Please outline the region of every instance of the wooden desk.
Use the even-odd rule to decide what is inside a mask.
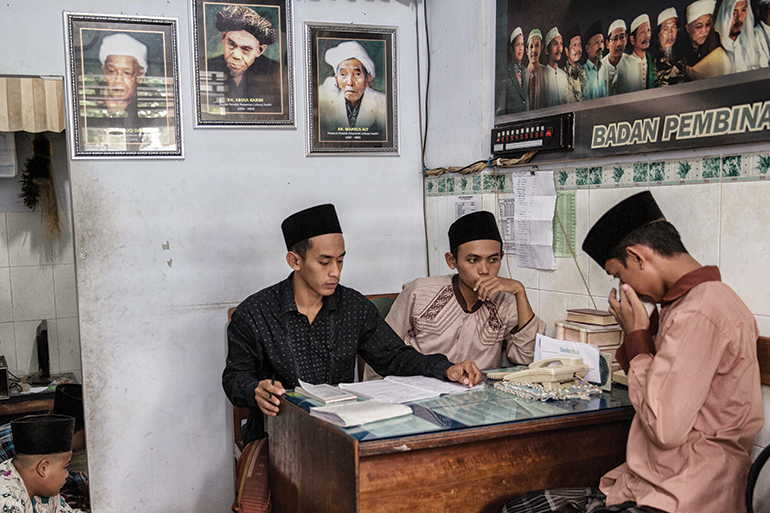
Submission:
[[[596,485],[604,473],[625,461],[625,445],[634,409],[625,404],[621,407],[461,429],[453,429],[400,437],[360,441],[344,430],[309,416],[308,411],[284,397],[278,417],[267,417],[267,428],[270,438],[270,481],[273,509],[276,513],[295,512],[414,512],[419,511],[498,512],[507,500],[523,492],[547,488]]]

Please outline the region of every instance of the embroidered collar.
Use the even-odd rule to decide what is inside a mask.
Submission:
[[[702,283],[712,281],[721,281],[721,275],[717,266],[704,266],[681,277],[671,288],[666,294],[661,302],[662,307],[669,304],[680,298],[696,286]]]

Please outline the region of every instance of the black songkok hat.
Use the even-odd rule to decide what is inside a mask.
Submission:
[[[71,416],[75,418],[75,432],[81,431],[84,427],[84,414],[82,396],[82,385],[73,383],[58,385],[55,390],[53,413],[55,414]]]
[[[601,22],[602,21],[598,20],[590,25],[588,29],[584,35],[582,42],[583,45],[586,45],[590,39],[592,37],[597,34],[601,34],[604,35]]]
[[[11,421],[11,427],[14,446],[17,454],[38,455],[61,453],[72,451],[72,443],[75,421],[73,417],[65,415],[46,414],[44,415],[32,415]]]
[[[582,36],[579,25],[575,24],[570,27],[563,35],[563,41],[565,49],[570,43],[573,38],[579,36],[582,38]],[[581,48],[582,50],[582,45],[586,42],[581,40]]]
[[[494,215],[487,211],[478,211],[466,215],[456,220],[450,227],[448,232],[450,249],[454,250],[464,243],[477,240],[495,240],[503,244]]]
[[[287,248],[289,251],[296,243],[316,236],[333,233],[342,233],[336,211],[332,204],[325,204],[309,208],[293,214],[284,220],[281,227]]]
[[[625,237],[637,229],[657,221],[665,220],[665,217],[649,191],[645,191],[627,198],[616,205],[603,215],[593,226],[583,242],[582,249],[603,268],[613,248]]]

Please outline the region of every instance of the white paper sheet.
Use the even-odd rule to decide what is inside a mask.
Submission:
[[[354,383],[341,383],[338,387],[364,398],[375,399],[397,403],[403,403],[438,397],[444,394],[460,393],[483,388],[483,383],[470,388],[462,384],[444,381],[434,378],[419,376],[389,376],[384,379]]]
[[[556,192],[553,177],[553,172],[539,172],[535,173],[512,173],[515,203],[514,226],[517,259],[519,267],[555,270],[556,264],[553,252],[553,218],[556,202]]]
[[[481,210],[482,201],[482,197],[478,195],[465,195],[457,197],[454,203],[454,218],[455,220],[467,214]]]
[[[538,334],[536,338],[534,361],[556,356],[571,355],[578,355],[582,357],[585,364],[589,366],[589,370],[584,379],[593,383],[601,383],[600,358],[600,351],[598,347],[592,344],[560,340]]]

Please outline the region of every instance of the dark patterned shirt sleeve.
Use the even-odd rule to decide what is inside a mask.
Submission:
[[[254,391],[258,384],[262,369],[262,360],[261,341],[256,339],[255,330],[251,329],[249,320],[250,312],[245,309],[238,308],[234,312],[227,329],[228,347],[227,361],[222,380],[224,391],[234,405],[242,407],[257,408],[256,402],[254,398]]]

